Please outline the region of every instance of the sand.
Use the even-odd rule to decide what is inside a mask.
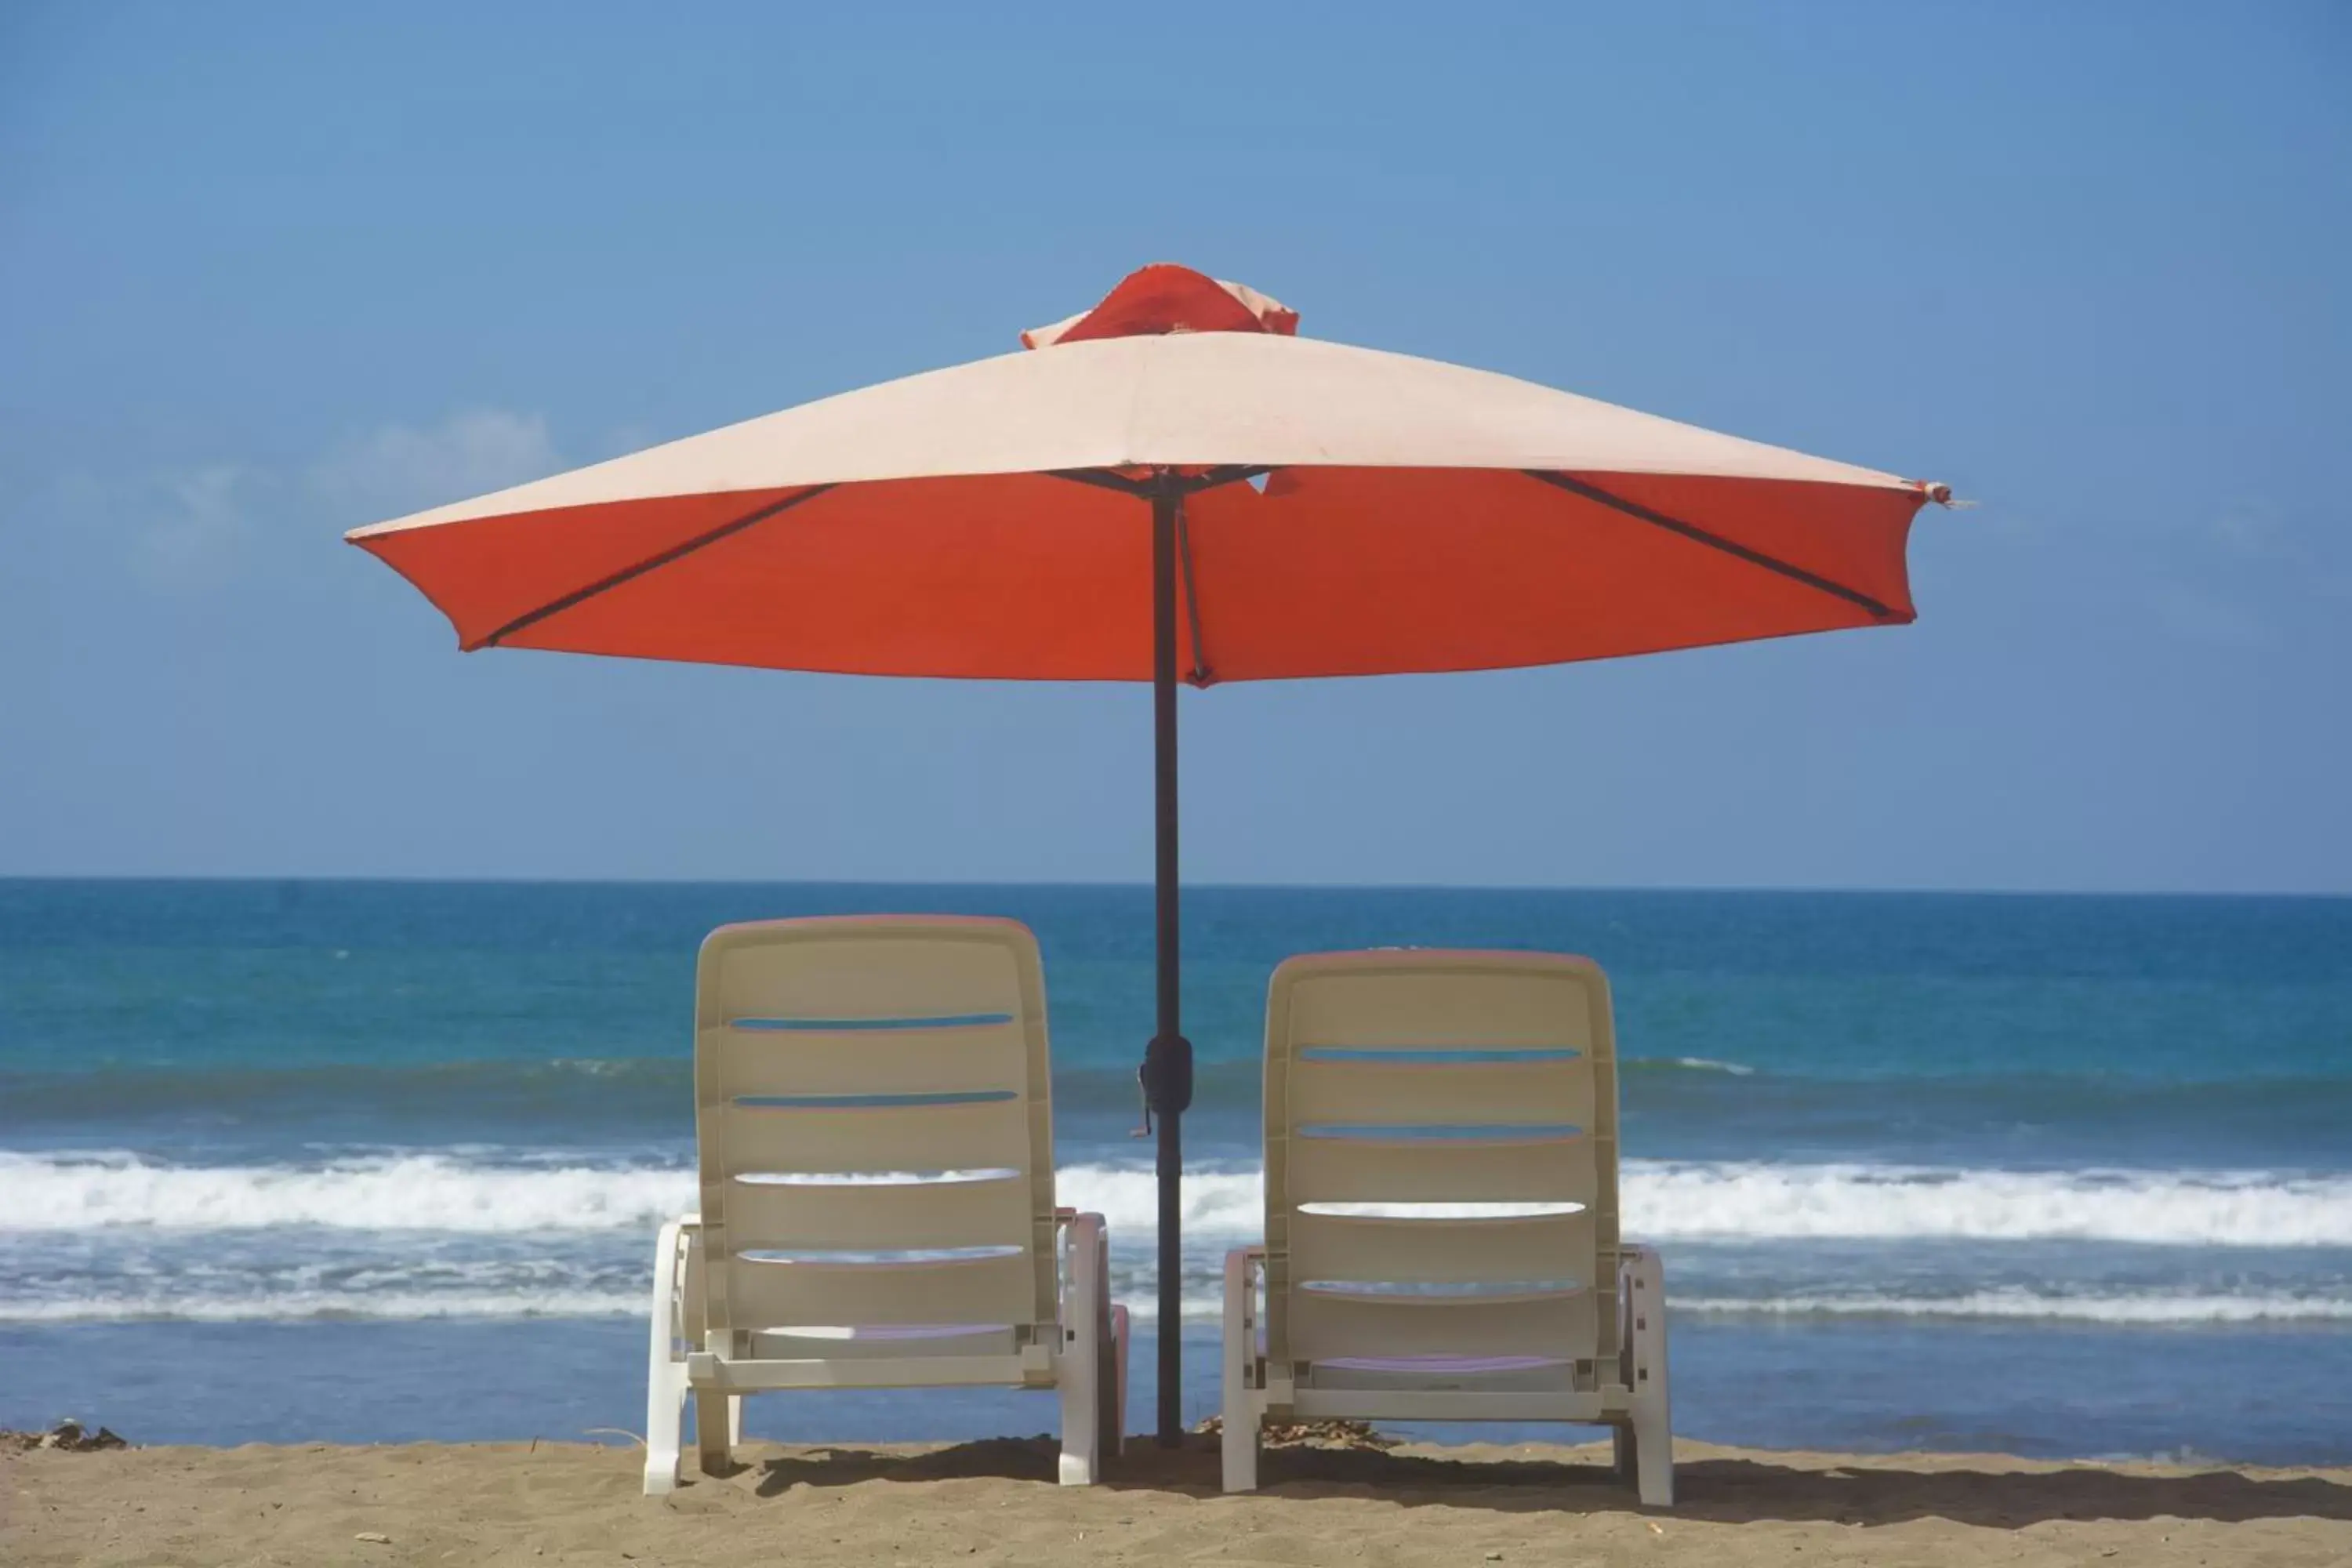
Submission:
[[[656,1500],[640,1496],[635,1449],[564,1444],[165,1447],[89,1453],[36,1451],[0,1458],[0,1561],[16,1568],[65,1563],[504,1564],[952,1563],[1055,1565],[1099,1563],[1706,1564],[1933,1563],[2312,1564],[2352,1563],[2352,1469],[2275,1470],[2130,1464],[2051,1464],[1974,1456],[1839,1457],[1681,1445],[1676,1509],[1644,1513],[1600,1466],[1599,1449],[1489,1447],[1270,1452],[1261,1494],[1221,1498],[1208,1442],[1169,1454],[1138,1442],[1110,1484],[1082,1489],[1050,1485],[1052,1447],[1041,1439],[958,1445],[827,1448],[747,1445],[738,1471]]]

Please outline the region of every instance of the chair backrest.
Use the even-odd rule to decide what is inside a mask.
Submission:
[[[1616,1056],[1606,979],[1590,959],[1529,952],[1389,950],[1292,957],[1276,968],[1270,989],[1265,1073],[1268,1351],[1276,1362],[1426,1357],[1596,1359],[1616,1353],[1618,1217]]]
[[[1034,934],[1013,920],[883,915],[780,921],[720,927],[703,942],[698,969],[696,1077],[708,1331],[716,1346],[748,1354],[740,1336],[763,1329],[924,1323],[1046,1325],[1055,1321],[1055,1231],[1048,1048],[1042,965]]]

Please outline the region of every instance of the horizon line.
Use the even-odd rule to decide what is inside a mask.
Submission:
[[[1097,879],[1052,879],[869,877],[865,878],[550,876],[288,873],[0,873],[0,883],[348,884],[398,886],[642,888],[720,888],[741,887],[1075,889],[1151,891],[1150,880]],[[1294,882],[1202,880],[1182,882],[1184,891],[1234,891],[1536,894],[1557,893],[1773,895],[1972,898],[2292,900],[2335,901],[2352,900],[2352,890],[1974,888],[1906,886],[1668,883],[1637,884],[1365,882]]]

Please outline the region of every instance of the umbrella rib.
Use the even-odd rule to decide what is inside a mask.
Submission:
[[[1148,498],[1152,492],[1150,481],[1135,479],[1109,469],[1097,468],[1040,470],[1047,477],[1093,486],[1137,498]]]
[[[1177,552],[1181,572],[1181,586],[1193,654],[1192,667],[1185,679],[1197,688],[1205,688],[1214,678],[1204,658],[1200,610],[1184,498],[1192,493],[1249,479],[1270,470],[1261,467],[1228,464],[1192,477],[1157,476],[1157,483],[1169,485],[1175,492]],[[1042,470],[1048,477],[1090,485],[1141,499],[1157,493],[1154,480],[1139,480],[1105,469]]]
[[[1202,634],[1200,607],[1195,581],[1187,513],[1181,495],[1176,503],[1176,522],[1178,554],[1182,574],[1181,580],[1193,656],[1189,682],[1198,688],[1205,688],[1213,678],[1205,659]]]
[[[467,652],[499,645],[504,638],[721,540],[753,526],[835,488],[831,483],[814,486],[739,517],[515,617],[464,648]]]
[[[1901,619],[1899,615],[1885,603],[1849,586],[1695,525],[1669,516],[1562,473],[1528,468],[1529,477],[1781,575],[1857,605],[1882,621]]]
[[[1049,477],[1086,484],[1141,499],[1155,494],[1155,483],[1169,484],[1175,490],[1178,555],[1181,570],[1181,584],[1193,654],[1192,667],[1185,679],[1197,688],[1204,688],[1213,680],[1213,673],[1205,660],[1193,561],[1183,498],[1204,490],[1255,479],[1272,470],[1265,465],[1223,465],[1192,476],[1158,475],[1155,479],[1139,480],[1106,469],[1041,470]]]
[[[1273,465],[1246,465],[1235,464],[1213,468],[1181,481],[1182,493],[1192,494],[1269,475],[1273,470]]]

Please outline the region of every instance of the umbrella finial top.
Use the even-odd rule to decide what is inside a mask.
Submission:
[[[1129,274],[1090,310],[1021,334],[1022,346],[1031,349],[1108,337],[1209,331],[1234,331],[1296,335],[1298,314],[1272,299],[1241,284],[1217,279],[1181,265],[1157,262]]]

